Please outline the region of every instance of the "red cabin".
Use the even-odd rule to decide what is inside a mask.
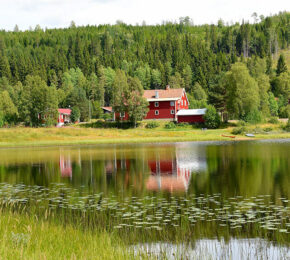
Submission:
[[[71,122],[70,117],[71,113],[71,109],[67,109],[62,108],[58,109],[59,116],[58,117],[58,125],[60,126],[66,124],[64,123],[69,123]]]

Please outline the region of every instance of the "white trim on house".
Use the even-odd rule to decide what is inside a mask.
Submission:
[[[155,110],[155,115],[159,115],[159,110]]]

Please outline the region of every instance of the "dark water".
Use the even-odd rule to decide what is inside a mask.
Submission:
[[[106,195],[113,194],[121,196],[134,196],[141,197],[158,193],[171,194],[178,196],[183,196],[187,194],[213,194],[220,193],[222,197],[242,196],[247,197],[262,195],[271,195],[274,201],[282,197],[289,198],[290,188],[290,140],[273,141],[239,142],[222,143],[218,142],[159,144],[129,145],[110,145],[96,146],[33,148],[0,149],[0,183],[35,185],[49,187],[55,183],[62,183],[69,187],[86,191],[90,193],[102,192]]]

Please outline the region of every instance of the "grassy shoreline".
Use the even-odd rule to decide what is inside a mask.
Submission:
[[[24,127],[0,129],[0,147],[3,148],[35,146],[51,146],[82,145],[109,144],[145,143],[175,142],[194,141],[215,141],[250,140],[273,139],[279,139],[290,138],[290,133],[282,131],[279,125],[266,124],[262,125],[254,126],[249,126],[249,131],[253,131],[258,128],[260,129],[272,127],[272,131],[267,133],[262,131],[261,133],[256,134],[254,138],[250,138],[243,135],[236,135],[236,138],[223,137],[222,135],[233,135],[231,132],[233,127],[221,129],[207,130],[195,129],[190,126],[172,129],[165,129],[160,127],[155,129],[140,128],[123,130],[121,129],[107,129],[85,128],[76,126],[60,128],[24,128]]]

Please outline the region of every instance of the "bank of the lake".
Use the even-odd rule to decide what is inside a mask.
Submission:
[[[278,139],[290,138],[290,133],[283,131],[279,125],[263,124],[265,125],[255,125],[247,127],[248,131],[255,133],[255,137],[246,137],[244,134],[236,135],[234,139],[227,136],[233,136],[232,131],[234,127],[229,127],[222,129],[209,129],[205,130],[192,128],[191,126],[179,127],[172,129],[165,129],[160,127],[155,129],[138,128],[134,129],[118,129],[114,128],[106,129],[87,128],[74,126],[59,128],[32,128],[26,127],[4,128],[0,129],[0,147],[42,146],[96,144],[104,144],[139,143],[177,142],[190,141],[219,141],[242,140]]]

